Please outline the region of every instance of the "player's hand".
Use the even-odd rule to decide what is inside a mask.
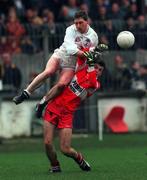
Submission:
[[[87,59],[92,60],[93,58],[93,52],[84,52],[84,55]]]
[[[95,49],[94,51],[97,52],[103,52],[108,50],[108,48],[109,50],[108,45],[104,44],[99,44]]]
[[[87,59],[86,64],[88,64],[89,67],[90,65],[90,67],[95,65],[95,60],[93,59]]]
[[[37,118],[41,118],[45,107],[46,105],[46,103],[39,103],[36,105],[35,114]]]
[[[87,59],[86,63],[90,66],[94,66],[95,63],[94,56],[93,52],[84,52],[84,55]]]

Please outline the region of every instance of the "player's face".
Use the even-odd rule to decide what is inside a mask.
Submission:
[[[102,74],[104,67],[101,66],[97,64],[95,64],[94,69],[95,67],[97,77],[100,77]]]
[[[87,26],[88,28],[87,24],[88,26],[88,22],[82,18],[78,18],[74,20],[74,23],[77,29],[80,33],[86,33],[87,31]]]

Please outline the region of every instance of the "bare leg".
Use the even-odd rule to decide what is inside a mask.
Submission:
[[[31,93],[40,86],[41,86],[44,81],[53,74],[54,74],[57,69],[58,69],[59,65],[59,59],[58,59],[53,56],[49,59],[49,60],[44,71],[37,76],[24,91],[22,91],[20,95],[15,96],[13,99],[13,101],[16,105],[21,103],[25,100],[29,98]]]
[[[61,129],[59,133],[60,141],[60,148],[63,154],[69,157],[74,159],[75,161],[83,171],[89,171],[91,170],[90,165],[86,162],[80,152],[79,154],[75,149],[71,147],[71,141],[72,133],[72,129],[68,128],[63,128],[65,129]]]
[[[59,132],[60,142],[60,148],[63,154],[69,157],[76,159],[78,154],[76,150],[73,148],[71,146],[72,130],[73,129],[67,128],[63,128],[65,129],[61,129]]]
[[[26,89],[26,91],[30,93],[30,94],[36,90],[34,89],[36,89],[40,86],[41,86],[43,81],[45,80],[53,74],[55,73],[59,66],[59,59],[56,58],[52,56],[51,57],[48,62],[44,71],[34,78],[32,82],[30,83]]]
[[[52,165],[57,164],[58,160],[57,159],[57,155],[53,145],[53,139],[55,126],[52,124],[46,121],[44,121],[44,142],[45,146],[46,154],[51,164]]]
[[[68,85],[73,77],[75,72],[73,71],[75,70],[69,69],[63,69],[61,72],[60,77],[56,85],[51,88],[48,93],[44,96],[44,100],[47,102],[51,100],[60,94],[64,88],[64,87]]]

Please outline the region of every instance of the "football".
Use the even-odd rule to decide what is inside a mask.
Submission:
[[[117,36],[117,43],[119,46],[120,47],[125,49],[129,48],[133,46],[135,41],[135,37],[134,37],[133,33],[132,33],[129,31],[124,31],[120,32]]]

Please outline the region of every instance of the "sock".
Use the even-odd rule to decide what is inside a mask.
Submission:
[[[82,155],[80,154],[82,153],[77,153],[77,156],[76,161],[80,163],[81,163],[81,162],[83,159]]]
[[[26,89],[23,90],[27,93],[28,97],[29,96],[32,94]]]
[[[46,100],[44,96],[40,101],[39,104],[46,105],[47,105],[48,102]]]
[[[60,166],[60,164],[58,160],[55,160],[55,161],[51,163],[52,168],[53,167],[56,166]]]

